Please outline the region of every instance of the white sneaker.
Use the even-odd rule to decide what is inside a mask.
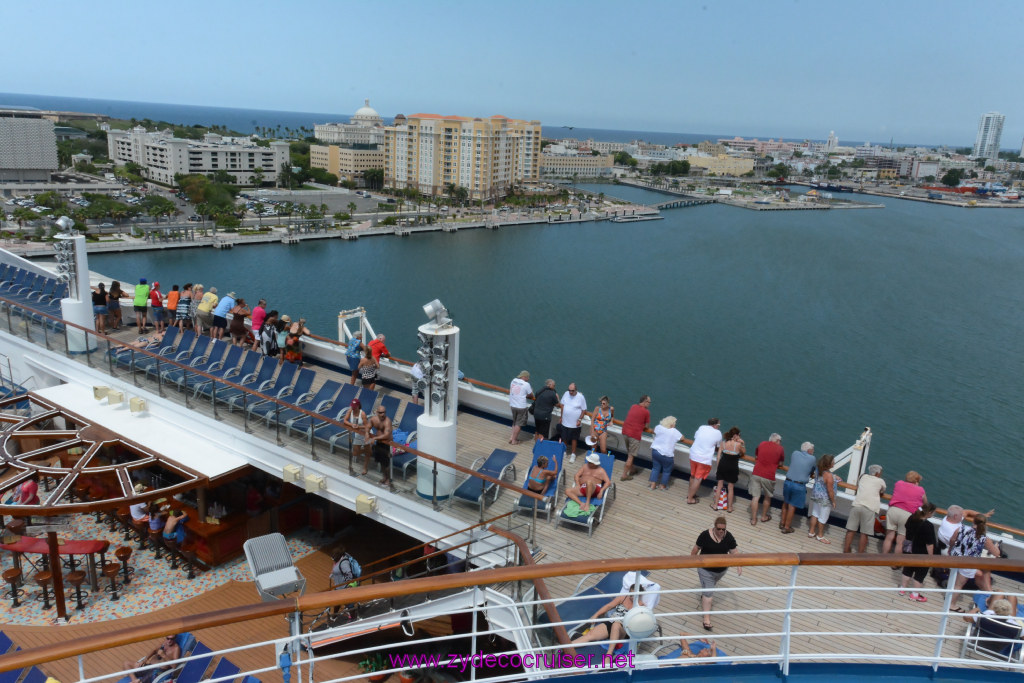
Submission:
[[[570,456],[569,460],[570,464],[571,464],[575,463],[576,459],[576,454],[574,453],[573,452]]]

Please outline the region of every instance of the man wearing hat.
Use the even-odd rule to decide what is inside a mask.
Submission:
[[[196,334],[202,334],[205,328],[210,328],[212,337],[213,310],[219,300],[216,287],[212,287],[202,295],[196,309]],[[193,289],[198,292],[202,292],[204,286],[198,285]]]
[[[224,296],[213,310],[213,322],[210,336],[216,339],[221,339],[227,327],[227,314],[235,307],[236,301],[236,296],[233,290]]]
[[[134,292],[133,303],[136,319],[138,333],[142,334],[145,330],[147,309],[147,305],[149,300],[150,288],[147,282],[146,278],[140,278],[139,283],[135,288]]]
[[[597,453],[591,452],[586,455],[585,463],[576,472],[573,485],[567,488],[566,493],[567,497],[574,501],[579,505],[581,512],[588,512],[591,500],[598,500],[602,498],[606,489],[611,484],[607,473],[601,465],[601,458]]]
[[[528,417],[528,399],[533,397],[533,391],[529,382],[530,374],[527,370],[523,370],[511,382],[509,393],[509,400],[512,416],[512,431],[509,443],[514,445],[518,443],[518,436],[522,427],[526,425]]]

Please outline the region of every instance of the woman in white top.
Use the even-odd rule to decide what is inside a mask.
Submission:
[[[676,443],[683,441],[684,437],[675,427],[677,422],[676,418],[672,416],[666,416],[654,429],[654,439],[652,445],[652,468],[648,487],[652,490],[658,489],[665,490],[674,467],[674,449]]]
[[[363,457],[363,475],[368,474],[369,450],[365,446],[365,441],[367,437],[369,424],[366,414],[362,409],[360,400],[353,398],[341,424],[352,433],[352,452],[353,458]]]

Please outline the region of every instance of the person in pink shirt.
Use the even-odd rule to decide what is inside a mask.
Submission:
[[[896,555],[902,554],[902,548],[906,535],[906,524],[912,514],[922,507],[927,501],[925,490],[920,484],[922,478],[920,474],[912,470],[907,473],[904,480],[895,482],[886,517],[886,534],[882,548],[882,554],[888,554],[891,548]]]
[[[254,338],[254,342],[252,348],[255,351],[259,349],[260,339],[260,331],[267,315],[266,302],[264,299],[260,299],[257,304],[253,309],[251,313],[251,328]]]

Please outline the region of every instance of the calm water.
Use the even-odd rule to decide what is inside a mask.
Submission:
[[[655,420],[672,413],[687,433],[713,415],[741,427],[751,446],[778,430],[788,452],[810,439],[821,454],[846,449],[866,424],[876,432],[871,459],[885,465],[888,482],[912,468],[921,472],[930,497],[941,506],[956,502],[975,508],[999,507],[996,521],[1024,524],[1024,508],[1019,495],[1024,479],[1014,448],[1023,441],[1019,414],[1024,398],[1017,347],[1024,333],[1021,269],[1024,262],[1024,212],[1016,210],[967,210],[885,199],[886,209],[819,212],[752,212],[721,205],[671,210],[666,220],[636,224],[549,225],[304,244],[91,256],[91,269],[129,281],[143,275],[165,284],[198,281],[253,299],[263,296],[284,312],[308,318],[313,331],[335,337],[337,310],[363,305],[398,357],[413,358],[422,304],[438,296],[462,328],[462,367],[469,376],[503,385],[525,367],[537,382],[553,376],[560,391],[575,380],[591,404],[607,393],[621,418],[642,392],[652,394]],[[596,185],[593,189],[639,201],[663,197],[631,188]]]

